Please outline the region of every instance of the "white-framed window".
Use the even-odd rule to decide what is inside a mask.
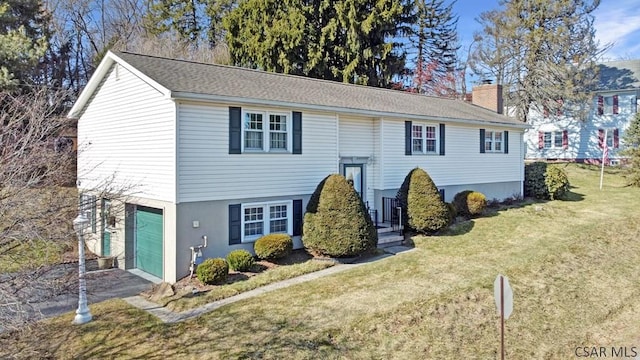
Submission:
[[[543,139],[544,148],[546,149],[557,148],[563,148],[563,135],[562,131],[554,131],[552,132],[544,132]]]
[[[242,137],[243,151],[250,152],[291,152],[291,115],[286,113],[272,112],[249,110],[243,110],[243,126]]]
[[[412,153],[417,154],[415,153],[433,154],[437,153],[438,145],[438,126],[429,124],[417,124],[413,123],[412,126]]]
[[[485,130],[485,152],[500,152],[498,153],[504,152],[503,139],[503,132],[499,131],[495,131]]]
[[[293,234],[293,201],[280,201],[278,202],[271,202],[242,204],[242,242],[252,242],[267,234],[274,233],[282,233]]]
[[[96,233],[97,224],[96,213],[97,210],[96,205],[96,196],[92,195],[82,194],[80,198],[80,210],[83,214],[89,221],[89,226],[92,233]]]
[[[614,105],[614,97],[612,96],[605,96],[604,99],[604,113],[607,114],[612,114],[615,112],[613,111]]]
[[[614,131],[610,131],[612,130],[606,132],[606,141],[607,147],[612,148],[614,147]]]

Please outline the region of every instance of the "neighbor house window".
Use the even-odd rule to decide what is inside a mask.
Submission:
[[[252,242],[265,235],[272,233],[292,233],[292,201],[287,201],[283,202],[275,202],[247,204],[242,204],[242,242]]]
[[[263,112],[246,111],[244,114],[244,129],[243,133],[244,139],[243,143],[244,150],[253,151],[288,151],[290,148],[290,131],[291,127],[289,123],[291,117],[286,114]]]
[[[503,132],[499,131],[490,131],[486,130],[485,133],[485,152],[503,152]]]
[[[544,146],[542,146],[546,149],[555,148],[562,148],[564,147],[563,142],[563,132],[561,131],[555,131],[553,132],[544,132]]]
[[[610,95],[606,96],[600,95],[597,99],[597,106],[598,104],[597,110],[599,115],[610,114],[619,114],[619,95]]]
[[[412,153],[436,153],[437,149],[438,135],[436,125],[420,124],[412,124]]]

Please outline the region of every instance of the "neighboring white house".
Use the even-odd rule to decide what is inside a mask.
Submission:
[[[638,101],[640,93],[640,60],[608,62],[599,65],[599,88],[593,95],[589,113],[586,120],[582,121],[569,115],[564,110],[541,112],[532,109],[529,117],[532,127],[525,132],[526,152],[526,159],[537,159],[571,161],[594,163],[601,163],[606,136],[609,158],[614,164],[619,162],[621,158],[619,154],[623,134],[638,110]]]
[[[109,199],[99,199],[90,209],[94,224],[89,245],[96,253],[117,256],[121,268],[138,268],[168,282],[174,282],[189,273],[190,247],[201,243],[203,234],[208,237],[208,247],[203,250],[205,257],[223,257],[233,249],[253,249],[253,243],[260,235],[272,232],[286,232],[294,236],[295,247],[301,247],[300,235],[303,215],[309,197],[323,178],[332,173],[341,173],[354,181],[354,186],[382,223],[385,198],[393,198],[408,172],[415,167],[426,169],[448,202],[459,191],[470,189],[483,192],[490,200],[522,195],[524,151],[523,132],[527,125],[481,107],[456,100],[427,97],[422,95],[238,68],[124,53],[108,52],[70,112],[69,117],[78,119],[78,138],[81,150],[78,156],[79,190],[93,189],[115,174],[117,183],[137,184],[135,196],[126,201],[126,213],[112,214],[107,233],[99,224],[100,210],[109,208]]]

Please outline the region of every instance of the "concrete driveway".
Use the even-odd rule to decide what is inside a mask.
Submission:
[[[129,272],[119,269],[108,269],[110,270],[93,271],[89,271],[86,276],[88,305],[106,300],[116,298],[124,298],[136,295],[151,288],[152,282]],[[34,310],[39,311],[43,317],[52,317],[76,310],[78,306],[78,289],[77,288],[65,294],[60,295],[45,302],[32,304]]]

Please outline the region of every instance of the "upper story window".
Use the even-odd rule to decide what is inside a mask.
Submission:
[[[291,139],[290,132],[291,126],[289,122],[291,117],[287,114],[263,112],[246,110],[244,113],[243,134],[243,146],[245,151],[262,151],[266,152],[273,151],[290,151],[291,147],[290,140]]]
[[[487,130],[485,133],[485,140],[484,138],[485,147],[484,145],[485,152],[503,152],[503,132],[499,131],[491,131]]]
[[[420,124],[412,124],[412,153],[422,153],[426,154],[431,153],[436,154],[438,147],[438,133],[436,125]]]
[[[613,114],[619,114],[619,99],[618,95],[606,95],[608,96],[599,95],[597,99],[597,111],[598,115]]]
[[[259,203],[247,204],[242,204],[242,242],[252,242],[264,235],[272,233],[292,233],[292,214],[293,210],[292,201],[286,201],[282,202]]]

